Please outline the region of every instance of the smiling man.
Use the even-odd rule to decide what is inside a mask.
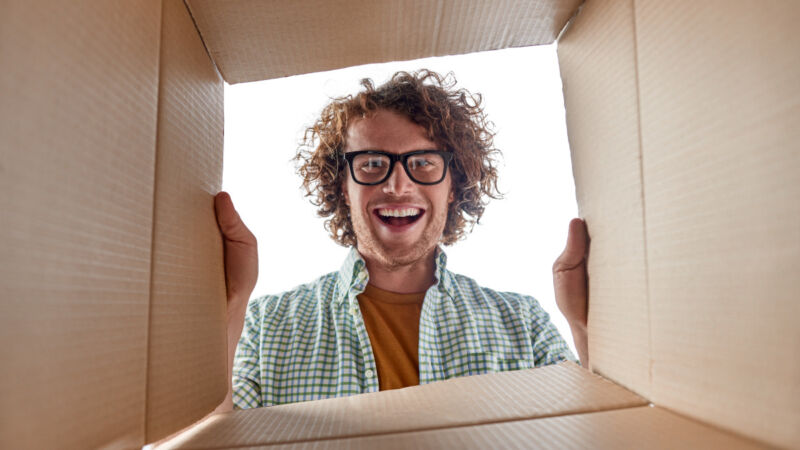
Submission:
[[[343,195],[351,220],[357,250],[366,263],[371,285],[397,293],[421,293],[434,283],[434,255],[437,245],[442,238],[450,206],[454,200],[451,177],[447,170],[454,153],[438,150],[438,144],[427,137],[424,128],[412,122],[400,113],[380,108],[367,117],[354,121],[347,130],[344,156],[350,168]]]
[[[340,269],[285,293],[248,300],[257,279],[256,239],[241,221],[226,193],[216,196],[217,219],[224,237],[228,296],[228,340],[232,383],[228,397],[217,411],[264,406],[398,388],[461,376],[534,367],[575,358],[534,297],[480,287],[472,278],[450,272],[440,244],[449,245],[462,238],[482,215],[487,199],[497,197],[493,139],[478,97],[454,88],[454,80],[425,70],[412,74],[400,72],[379,88],[366,79],[359,94],[333,100],[309,129],[297,158],[304,186],[335,241],[352,249]],[[567,247],[553,268],[557,303],[569,322],[582,363],[587,365],[585,256],[589,244],[582,220],[571,221]]]

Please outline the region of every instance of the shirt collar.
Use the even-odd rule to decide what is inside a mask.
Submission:
[[[441,247],[437,247],[436,262],[437,267],[436,271],[437,285],[438,289],[452,297],[454,297],[453,286],[454,282],[452,273],[446,269],[447,259],[446,253],[444,251]]]
[[[335,300],[338,304],[350,297],[354,297],[363,291],[368,281],[368,274],[366,269],[365,262],[355,247],[351,247],[350,251],[344,261],[340,269],[338,278],[339,286],[339,290]]]
[[[354,246],[350,250],[339,271],[339,292],[335,300],[340,303],[349,298],[354,298],[359,294],[363,292],[368,282],[369,278],[364,259]],[[453,297],[453,275],[446,269],[447,257],[441,247],[437,247],[435,258],[436,264],[436,288]]]

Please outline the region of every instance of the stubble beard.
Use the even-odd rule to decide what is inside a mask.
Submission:
[[[410,246],[400,246],[393,248],[375,237],[367,218],[350,216],[357,242],[357,248],[363,257],[372,259],[379,264],[386,270],[396,270],[413,265],[430,256],[440,241],[446,221],[447,212],[441,213],[426,225],[420,237]]]

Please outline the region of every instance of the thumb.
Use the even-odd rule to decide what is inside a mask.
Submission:
[[[583,262],[586,255],[589,239],[585,223],[582,219],[576,218],[571,220],[565,249],[555,262],[553,269],[554,271],[569,270],[574,268]]]
[[[243,222],[235,208],[229,193],[222,191],[215,196],[215,208],[218,225],[226,240],[238,242],[249,242],[253,240],[253,235]]]

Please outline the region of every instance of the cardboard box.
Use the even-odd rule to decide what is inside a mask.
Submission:
[[[217,449],[237,445],[304,447],[486,447],[632,447],[800,445],[800,328],[793,323],[800,314],[800,150],[800,31],[800,6],[797,2],[606,0],[455,1],[376,1],[138,0],[130,2],[29,2],[4,1],[0,18],[0,231],[0,339],[0,448],[133,448],[162,438],[204,417],[225,397],[225,295],[221,245],[213,215],[212,196],[220,188],[222,144],[222,80],[242,82],[366,63],[550,43],[557,38],[579,206],[593,240],[590,259],[590,352],[594,369],[619,387],[572,365],[460,379],[402,390],[214,416],[174,445]],[[281,422],[298,428],[268,428]]]

